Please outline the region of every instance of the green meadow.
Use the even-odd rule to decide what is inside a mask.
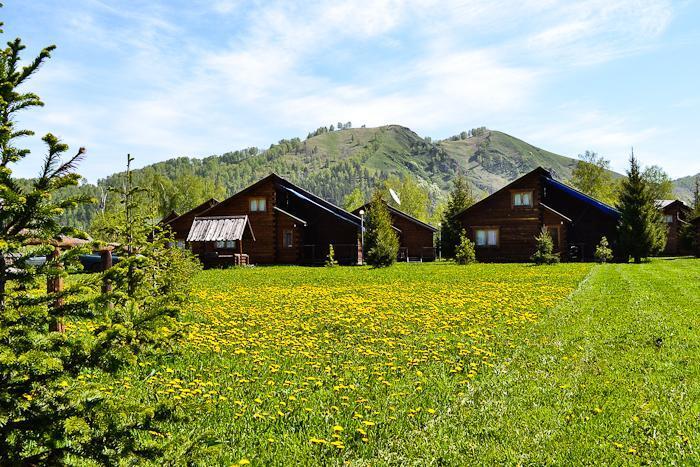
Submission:
[[[177,352],[158,360],[145,360],[118,380],[106,382],[101,388],[115,397],[155,400],[174,407],[180,419],[146,435],[167,440],[169,461],[177,465],[188,455],[196,465],[325,465],[614,464],[700,464],[700,261],[691,259],[654,261],[644,264],[562,264],[553,266],[509,265],[399,264],[388,269],[273,267],[204,271],[198,275],[188,308],[179,321],[184,335]]]

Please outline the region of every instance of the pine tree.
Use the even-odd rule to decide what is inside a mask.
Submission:
[[[384,267],[392,265],[397,259],[399,247],[399,243],[397,235],[392,227],[390,214],[381,196],[380,192],[376,191],[373,195],[372,200],[368,207],[365,219],[364,250],[366,253],[366,263],[375,267]]]
[[[648,183],[641,174],[638,162],[633,153],[630,158],[630,167],[627,173],[627,177],[622,183],[619,200],[618,209],[621,213],[618,229],[619,244],[622,253],[628,257],[632,257],[635,263],[640,263],[642,259],[662,251],[666,240],[666,231],[661,214],[657,207],[654,194]]]
[[[460,235],[460,241],[456,248],[455,255],[455,261],[459,264],[463,265],[472,263],[476,262],[475,249],[475,244],[468,237],[465,230],[463,229]]]
[[[30,151],[15,147],[17,137],[31,136],[33,132],[15,127],[19,111],[43,105],[37,95],[19,90],[50,56],[53,46],[43,49],[35,59],[22,69],[18,66],[23,45],[17,38],[0,52],[0,225],[0,465],[64,465],[69,461],[92,465],[139,464],[142,458],[156,456],[159,451],[155,434],[158,429],[155,420],[166,413],[165,408],[144,406],[114,398],[84,376],[108,377],[126,365],[134,365],[137,357],[170,342],[165,330],[171,321],[166,317],[176,312],[182,296],[181,284],[169,282],[183,278],[163,257],[178,254],[159,252],[154,268],[143,266],[154,256],[144,247],[134,262],[124,261],[124,266],[108,271],[113,291],[101,294],[95,279],[76,280],[62,291],[58,286],[47,292],[43,282],[46,276],[52,285],[60,284],[67,272],[78,268],[76,259],[80,249],[60,251],[64,236],[82,234],[59,224],[58,220],[66,209],[89,202],[85,196],[65,198],[55,196],[58,190],[76,186],[81,177],[73,171],[86,152],[81,148],[74,156],[61,160],[68,147],[52,134],[42,137],[48,151],[37,178],[24,187],[12,174],[12,165],[24,158]],[[131,280],[141,292],[126,293],[124,268],[133,265]],[[48,262],[36,269],[28,264],[28,257],[48,254]]]
[[[613,258],[613,254],[611,249],[609,248],[609,244],[607,239],[604,235],[600,241],[596,248],[594,255],[596,261],[600,263],[604,263],[609,262]]]
[[[443,213],[441,231],[441,255],[447,258],[452,258],[455,254],[455,249],[460,240],[460,234],[462,230],[462,226],[458,219],[454,216],[474,203],[474,196],[466,180],[463,176],[459,175],[455,180],[453,189],[449,196],[447,207]]]
[[[553,253],[553,241],[546,227],[542,226],[540,233],[536,238],[536,250],[531,259],[536,265],[551,264],[559,263],[560,259],[559,256]]]

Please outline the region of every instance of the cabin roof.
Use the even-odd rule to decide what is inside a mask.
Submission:
[[[539,204],[544,208],[565,220],[569,222],[573,222],[571,218],[568,217],[549,206],[544,203],[540,202]]]
[[[160,224],[166,224],[178,217],[179,217],[179,213],[178,215],[177,212],[173,210],[163,218],[160,222]]]
[[[613,217],[619,217],[620,213],[618,210],[594,198],[579,191],[572,187],[552,178],[551,175],[545,179],[545,184],[557,188],[575,198],[580,200]]]
[[[276,206],[272,209],[279,212],[304,225],[305,227],[308,223],[304,220]]]
[[[544,179],[546,185],[558,189],[572,197],[584,202],[604,213],[614,217],[618,217],[620,213],[614,208],[559,181],[554,179],[550,171],[542,167],[538,167],[521,176],[485,198],[455,214],[453,217],[458,217],[467,212],[483,204],[485,201],[498,194],[509,189],[523,178],[529,176],[534,173],[539,173]],[[566,217],[561,213],[557,212],[557,214]]]
[[[283,177],[275,173],[270,174],[236,193],[227,199],[231,199],[240,196],[271,180],[278,186],[294,196],[311,204],[342,220],[351,223],[360,229],[361,223],[360,218],[353,214],[296,185]]]
[[[389,211],[399,216],[433,232],[437,232],[437,229],[431,225],[424,222],[394,207],[388,204],[386,201],[382,200],[382,201]],[[354,215],[362,209],[367,209],[372,202],[368,202],[352,211]]]
[[[248,215],[242,216],[221,216],[195,217],[186,240],[189,242],[204,242],[227,241],[242,240],[246,232],[246,227],[253,240],[255,239],[252,229],[248,220]]]
[[[663,210],[675,204],[679,205],[681,209],[690,210],[690,207],[682,201],[678,199],[659,199],[655,201],[657,208]]]
[[[182,214],[173,218],[166,220],[170,215],[166,216],[161,222],[163,224],[169,224],[176,220],[193,214],[197,214],[202,213],[214,206],[220,202],[214,198],[210,198],[197,206]],[[173,210],[171,214],[175,213]]]

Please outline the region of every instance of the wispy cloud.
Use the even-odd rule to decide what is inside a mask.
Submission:
[[[47,102],[47,111],[25,119],[27,123],[58,132],[95,150],[87,166],[92,177],[112,172],[115,156],[129,150],[138,154],[143,164],[177,155],[207,155],[253,144],[263,145],[284,136],[302,135],[314,127],[341,119],[371,125],[400,122],[424,132],[443,133],[483,122],[509,122],[509,116],[522,116],[537,106],[543,92],[564,69],[589,66],[638,52],[654,45],[673,17],[673,8],[664,0],[640,0],[568,2],[545,0],[523,2],[408,0],[349,0],[342,2],[251,2],[224,0],[205,2],[134,2],[118,8],[103,0],[81,0],[78,5],[60,6],[45,4],[70,21],[55,33],[67,38],[74,53],[58,57],[44,72],[58,80],[39,79],[34,83]],[[627,139],[649,137],[648,128],[631,127],[625,120],[603,127],[577,118],[570,124],[551,127],[571,140],[589,141],[593,137],[610,144]]]

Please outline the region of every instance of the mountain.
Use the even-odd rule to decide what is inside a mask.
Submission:
[[[408,128],[396,124],[373,128],[355,128],[332,131],[318,130],[303,141],[299,139],[283,140],[266,150],[248,149],[200,159],[179,158],[157,163],[136,171],[135,175],[148,177],[160,173],[170,180],[189,172],[221,184],[231,194],[273,171],[337,204],[357,185],[368,193],[378,182],[391,176],[413,176],[427,186],[433,196],[439,197],[450,188],[452,179],[459,173],[465,174],[478,196],[488,195],[510,181],[538,166],[550,168],[557,177],[566,181],[578,161],[543,150],[504,133],[483,128],[472,130],[463,139],[459,137],[433,142],[428,138],[423,138]],[[124,174],[116,174],[100,181],[99,185],[115,185]]]
[[[173,210],[183,212],[211,197],[222,199],[274,172],[338,205],[342,205],[345,197],[358,186],[367,198],[375,186],[392,176],[414,177],[429,193],[433,206],[445,198],[455,176],[462,173],[471,184],[477,197],[484,197],[538,166],[549,168],[557,179],[567,181],[578,161],[539,148],[505,133],[480,127],[443,140],[434,141],[420,136],[408,128],[396,124],[372,128],[348,128],[332,131],[323,127],[309,134],[305,140],[295,138],[282,140],[266,149],[250,148],[202,158],[175,158],[147,166],[133,172],[137,183],[152,190],[147,202],[156,218]],[[121,185],[124,175],[123,171],[98,181],[98,186],[86,184],[79,189],[94,196],[108,192],[107,187]],[[87,227],[98,207],[84,207],[77,211],[66,213],[66,221],[79,227]],[[679,178],[676,185],[682,197],[688,199],[689,181]],[[116,200],[107,196],[107,207]]]
[[[684,177],[673,180],[674,189],[674,193],[678,199],[688,202],[692,199],[693,195],[693,190],[696,178],[700,178],[700,172],[699,174]]]

